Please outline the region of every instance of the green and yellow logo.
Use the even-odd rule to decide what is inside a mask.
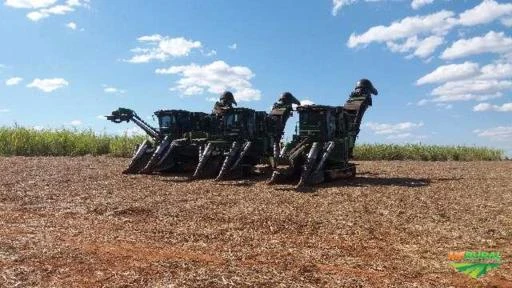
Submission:
[[[498,268],[501,264],[501,254],[498,252],[470,251],[464,252],[448,252],[448,260],[453,262],[449,264],[457,270],[457,271],[465,274],[473,278],[479,278],[485,275],[490,271]]]

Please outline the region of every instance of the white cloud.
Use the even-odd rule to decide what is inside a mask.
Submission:
[[[253,88],[250,80],[254,77],[254,73],[247,67],[241,66],[231,66],[223,61],[216,61],[209,64],[202,66],[196,64],[192,64],[183,66],[172,66],[166,69],[156,69],[155,74],[177,74],[183,77],[176,82],[177,86],[171,90],[177,90],[188,96],[191,95],[202,94],[205,90],[210,93],[219,94],[226,90],[232,90],[236,99],[240,101],[248,101],[259,100],[261,97],[261,92]]]
[[[9,7],[14,8],[29,9],[33,10],[25,15],[26,17],[35,22],[39,21],[52,15],[64,15],[74,11],[76,7],[89,7],[89,0],[68,0],[60,4],[56,4],[57,0],[6,0],[4,4]]]
[[[48,17],[52,15],[64,15],[70,12],[75,11],[73,10],[75,9],[70,6],[64,5],[58,5],[48,8],[44,8],[37,11],[35,11],[31,12],[26,15],[29,19],[35,22]]]
[[[435,36],[431,36],[424,39],[419,42],[417,47],[413,54],[413,55],[421,58],[425,58],[429,56],[433,53],[434,53],[438,46],[439,46],[444,43],[444,39],[443,37]]]
[[[183,94],[187,96],[202,94],[204,91],[204,89],[200,87],[196,86],[192,86],[185,88],[182,92]]]
[[[202,54],[208,57],[214,56],[217,55],[217,51],[215,50],[211,50],[208,52],[202,52]]]
[[[424,6],[429,4],[433,3],[434,0],[412,0],[411,5],[411,7],[415,10],[419,9]]]
[[[122,94],[126,93],[126,91],[122,89],[119,89],[115,87],[104,85],[103,84],[104,90],[104,92],[107,93],[111,94],[115,94],[117,93]]]
[[[410,37],[405,40],[402,44],[398,44],[392,41],[386,42],[387,47],[393,52],[405,53],[414,50],[414,52],[410,55],[408,57],[416,56],[422,58],[426,58],[430,56],[437,48],[439,46],[444,43],[444,38],[439,36],[434,35],[421,40],[419,40],[417,36]]]
[[[311,100],[307,99],[302,99],[304,100],[300,100],[300,102],[302,106],[308,105],[312,105],[316,104]],[[295,110],[298,106],[297,104],[292,104],[292,108]]]
[[[479,66],[477,63],[469,62],[465,62],[461,64],[453,64],[440,66],[430,73],[424,76],[417,80],[416,84],[421,85],[433,83],[439,83],[456,80],[465,79],[469,77],[476,76],[479,72]]]
[[[454,12],[443,10],[439,12],[424,16],[415,16],[407,17],[399,21],[394,22],[388,26],[381,25],[372,27],[362,34],[359,35],[352,33],[347,43],[348,47],[353,48],[375,42],[381,43],[384,42],[394,41],[424,34],[429,35],[441,35],[448,31],[456,24],[457,20],[453,18]]]
[[[467,26],[472,26],[489,23],[504,16],[508,15],[512,15],[512,4],[501,4],[493,0],[484,0],[478,5],[472,8],[465,11],[459,15],[459,21],[460,25]]]
[[[152,35],[148,35],[142,36],[136,39],[140,42],[158,42],[163,40],[164,38],[164,37],[158,34],[154,34]]]
[[[166,36],[162,36],[158,34],[142,36],[137,39],[145,47],[138,47],[131,50],[136,54],[126,62],[135,63],[147,63],[153,60],[165,61],[172,57],[179,57],[188,56],[193,49],[198,49],[202,47],[202,43],[198,41],[189,40],[182,37],[170,38]]]
[[[461,101],[476,100],[483,101],[501,97],[507,91],[512,90],[512,63],[508,63],[501,60],[492,64],[488,64],[480,68],[477,63],[469,62],[465,62],[461,64],[453,64],[441,66],[418,80],[415,84],[420,85],[435,83],[445,83],[430,92],[435,98],[431,100],[423,100],[418,103],[419,107],[429,102],[440,102]]]
[[[35,11],[28,13],[26,16],[32,21],[36,22],[42,19],[51,16],[48,14],[43,14],[42,12],[36,11]]]
[[[439,102],[435,104],[438,108],[447,109],[445,110],[450,110],[454,107],[453,106],[452,104],[448,104],[444,102]]]
[[[79,7],[83,6],[85,7],[89,7],[89,4],[90,0],[67,0],[66,3],[67,6],[75,7]]]
[[[102,115],[99,115],[95,117],[98,119],[101,120],[106,120],[107,119],[106,116]]]
[[[418,101],[416,105],[419,106],[423,106],[430,102],[430,100],[426,99],[422,99]]]
[[[512,141],[512,126],[500,126],[498,127],[492,128],[484,130],[480,130],[480,129],[474,131],[479,137],[483,137],[488,138],[491,140],[500,141]]]
[[[4,5],[14,8],[35,9],[44,8],[54,4],[57,0],[5,0]]]
[[[395,124],[369,122],[369,123],[363,125],[372,131],[376,134],[381,135],[394,135],[408,133],[412,130],[422,127],[424,125],[423,122],[416,123],[410,122],[403,122]]]
[[[31,83],[27,85],[27,87],[32,88],[37,88],[47,93],[51,92],[58,89],[68,86],[69,84],[65,79],[61,78],[55,78],[43,79],[35,78]]]
[[[161,51],[168,55],[176,57],[184,56],[188,56],[191,50],[192,49],[202,47],[201,42],[197,41],[191,41],[181,37],[177,38],[165,39],[158,44]]]
[[[228,46],[228,48],[232,50],[236,50],[238,47],[237,48],[237,43],[234,43]]]
[[[452,44],[452,46],[448,48],[442,53],[441,58],[447,60],[455,59],[484,53],[497,53],[499,54],[512,53],[512,38],[506,37],[503,32],[490,31],[483,37],[480,36],[468,39],[461,39]]]
[[[64,15],[69,13],[75,11],[75,7],[89,7],[89,0],[69,0],[64,3],[66,4],[60,4],[49,7],[51,5],[55,4],[56,1],[42,0],[38,2],[45,2],[44,5],[38,5],[38,7],[17,7],[20,8],[31,8],[39,10],[34,10],[30,12],[26,15],[30,20],[36,22],[48,17],[52,15]],[[33,0],[29,2],[36,2]],[[17,0],[11,0],[14,1],[19,1]]]
[[[482,67],[481,71],[481,75],[478,76],[479,79],[502,79],[512,77],[512,63],[497,63],[493,64],[489,64]]]
[[[434,89],[431,94],[439,98],[434,100],[437,101],[443,102],[448,101],[471,100],[473,99],[482,100],[500,97],[502,91],[504,91],[512,89],[512,81],[504,80],[471,80],[465,80],[448,82]]]
[[[479,103],[479,104],[473,107],[473,111],[478,112],[490,111],[501,112],[512,112],[512,103],[506,103],[500,106],[501,105],[494,105],[487,103]]]
[[[304,100],[300,100],[301,105],[313,105],[316,104],[312,101],[308,99],[302,99]]]
[[[512,17],[508,18],[503,18],[501,21],[501,23],[507,27],[512,27]]]
[[[11,78],[10,78],[5,81],[5,85],[8,86],[14,86],[19,84],[24,79],[20,77],[13,77]]]
[[[66,24],[66,27],[71,28],[69,29],[76,30],[77,28],[77,24],[74,22],[70,22]]]
[[[479,101],[484,101],[496,98],[499,98],[503,96],[502,93],[497,93],[486,95],[479,95],[468,93],[466,94],[457,94],[449,95],[451,94],[441,95],[439,96],[434,98],[431,102],[446,102],[467,101],[474,100]]]
[[[339,11],[340,10],[345,6],[346,6],[359,2],[359,0],[332,0],[332,4],[333,6],[332,11],[332,15],[336,16]],[[364,2],[383,2],[388,0],[364,0]],[[421,0],[424,1],[434,1],[432,0]],[[415,1],[419,1],[417,0],[412,0]]]
[[[79,126],[82,125],[82,121],[78,120],[74,120],[70,122],[69,125],[75,126]]]
[[[379,43],[384,43],[394,52],[399,51],[404,52],[421,47],[421,48],[407,58],[415,56],[425,58],[434,52],[437,47],[443,43],[443,36],[456,26],[474,26],[488,23],[500,19],[504,25],[512,26],[512,4],[501,4],[493,0],[484,0],[478,5],[461,13],[457,16],[451,11],[443,10],[432,14],[421,16],[411,16],[395,21],[387,26],[381,25],[372,27],[362,34],[358,34],[352,33],[347,42],[347,46],[351,48],[362,47],[374,42]],[[424,5],[432,3],[434,0],[415,0],[411,2],[411,6],[416,9]],[[335,7],[340,8],[345,5],[351,4],[358,1],[334,1]],[[479,43],[468,43],[462,42],[458,49],[465,48],[471,50],[471,46]],[[452,59],[448,51],[444,59]],[[500,48],[493,47],[489,52],[500,53],[493,50]],[[425,42],[419,45],[420,38],[424,38]],[[486,40],[500,40],[498,39],[483,39],[483,42],[489,42]],[[510,46],[510,43],[500,43],[502,44]],[[435,36],[438,38],[429,38]]]
[[[333,7],[332,11],[332,15],[336,16],[339,10],[344,6],[349,5],[353,3],[357,2],[357,0],[332,0]]]
[[[0,113],[6,113],[10,112],[10,109],[2,108],[1,110],[0,108]]]

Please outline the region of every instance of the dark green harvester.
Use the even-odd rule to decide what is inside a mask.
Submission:
[[[299,114],[299,125],[291,143],[287,144],[285,148],[280,154],[269,184],[273,184],[285,180],[296,178],[300,179],[296,187],[317,184],[329,180],[354,177],[356,172],[356,166],[348,161],[352,158],[353,150],[364,114],[367,109],[372,103],[371,95],[378,93],[369,80],[363,79],[357,82],[355,91],[351,94],[344,106],[329,106],[317,105],[299,106],[297,110]]]
[[[299,106],[297,110],[299,114],[299,120],[298,131],[294,136],[292,142],[286,145],[281,154],[279,160],[279,164],[276,168],[269,183],[275,183],[284,178],[287,180],[295,177],[299,178],[299,186],[306,184],[317,184],[327,180],[343,177],[351,177],[355,175],[355,165],[349,163],[349,151],[353,144],[347,128],[349,124],[343,107],[312,105],[310,106]]]
[[[220,180],[245,176],[251,173],[257,164],[269,164],[273,171],[269,184],[291,179],[298,179],[298,186],[316,184],[333,179],[353,177],[356,172],[356,166],[348,161],[352,158],[353,150],[364,114],[368,107],[372,105],[372,96],[378,93],[369,80],[361,78],[344,106],[302,105],[290,92],[285,92],[273,106],[270,113],[246,108],[233,108],[236,103],[233,93],[225,91],[215,105],[211,114],[178,110],[161,110],[154,112],[159,121],[159,129],[154,128],[142,120],[132,109],[120,108],[106,118],[116,123],[133,121],[151,137],[138,146],[129,166],[123,173],[140,173],[193,171],[192,179],[205,178],[213,178]],[[287,121],[292,114],[293,105],[298,105],[299,123],[292,141],[282,149],[282,139]]]
[[[215,114],[210,136],[202,145],[200,149],[199,162],[192,178],[209,177],[215,177],[216,180],[244,176],[250,173],[256,164],[263,162],[268,158],[272,162],[275,155],[275,151],[281,140],[286,122],[291,114],[293,104],[299,104],[298,100],[289,93],[284,93],[274,105],[270,115],[265,112],[244,108],[226,108]]]
[[[209,126],[209,115],[201,112],[191,112],[183,110],[160,110],[153,113],[157,116],[159,124],[159,129],[153,128],[139,117],[132,109],[120,108],[114,111],[106,118],[114,123],[127,122],[132,121],[147,133],[150,139],[146,140],[137,147],[128,168],[123,173],[129,174],[191,170],[197,163],[197,146],[188,145],[190,138],[199,137],[205,137],[205,131]]]

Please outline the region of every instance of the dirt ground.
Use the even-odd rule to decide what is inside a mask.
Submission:
[[[217,183],[210,180],[186,182],[184,177],[172,176],[120,175],[129,160],[108,157],[0,158],[0,287],[249,287],[512,287],[512,161],[490,162],[359,162],[357,178],[349,181],[339,181],[319,186],[306,193],[297,193],[288,185],[267,186],[263,178]],[[504,259],[502,266],[477,280],[457,272],[449,264],[447,252],[467,250],[499,251]]]

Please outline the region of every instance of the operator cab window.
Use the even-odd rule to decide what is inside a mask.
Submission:
[[[172,127],[172,125],[176,123],[175,118],[174,116],[166,115],[164,116],[162,116],[160,122],[160,126],[163,128],[168,128]]]
[[[226,127],[230,127],[234,126],[237,120],[237,115],[229,114],[231,115],[227,115],[225,122],[226,123]]]

